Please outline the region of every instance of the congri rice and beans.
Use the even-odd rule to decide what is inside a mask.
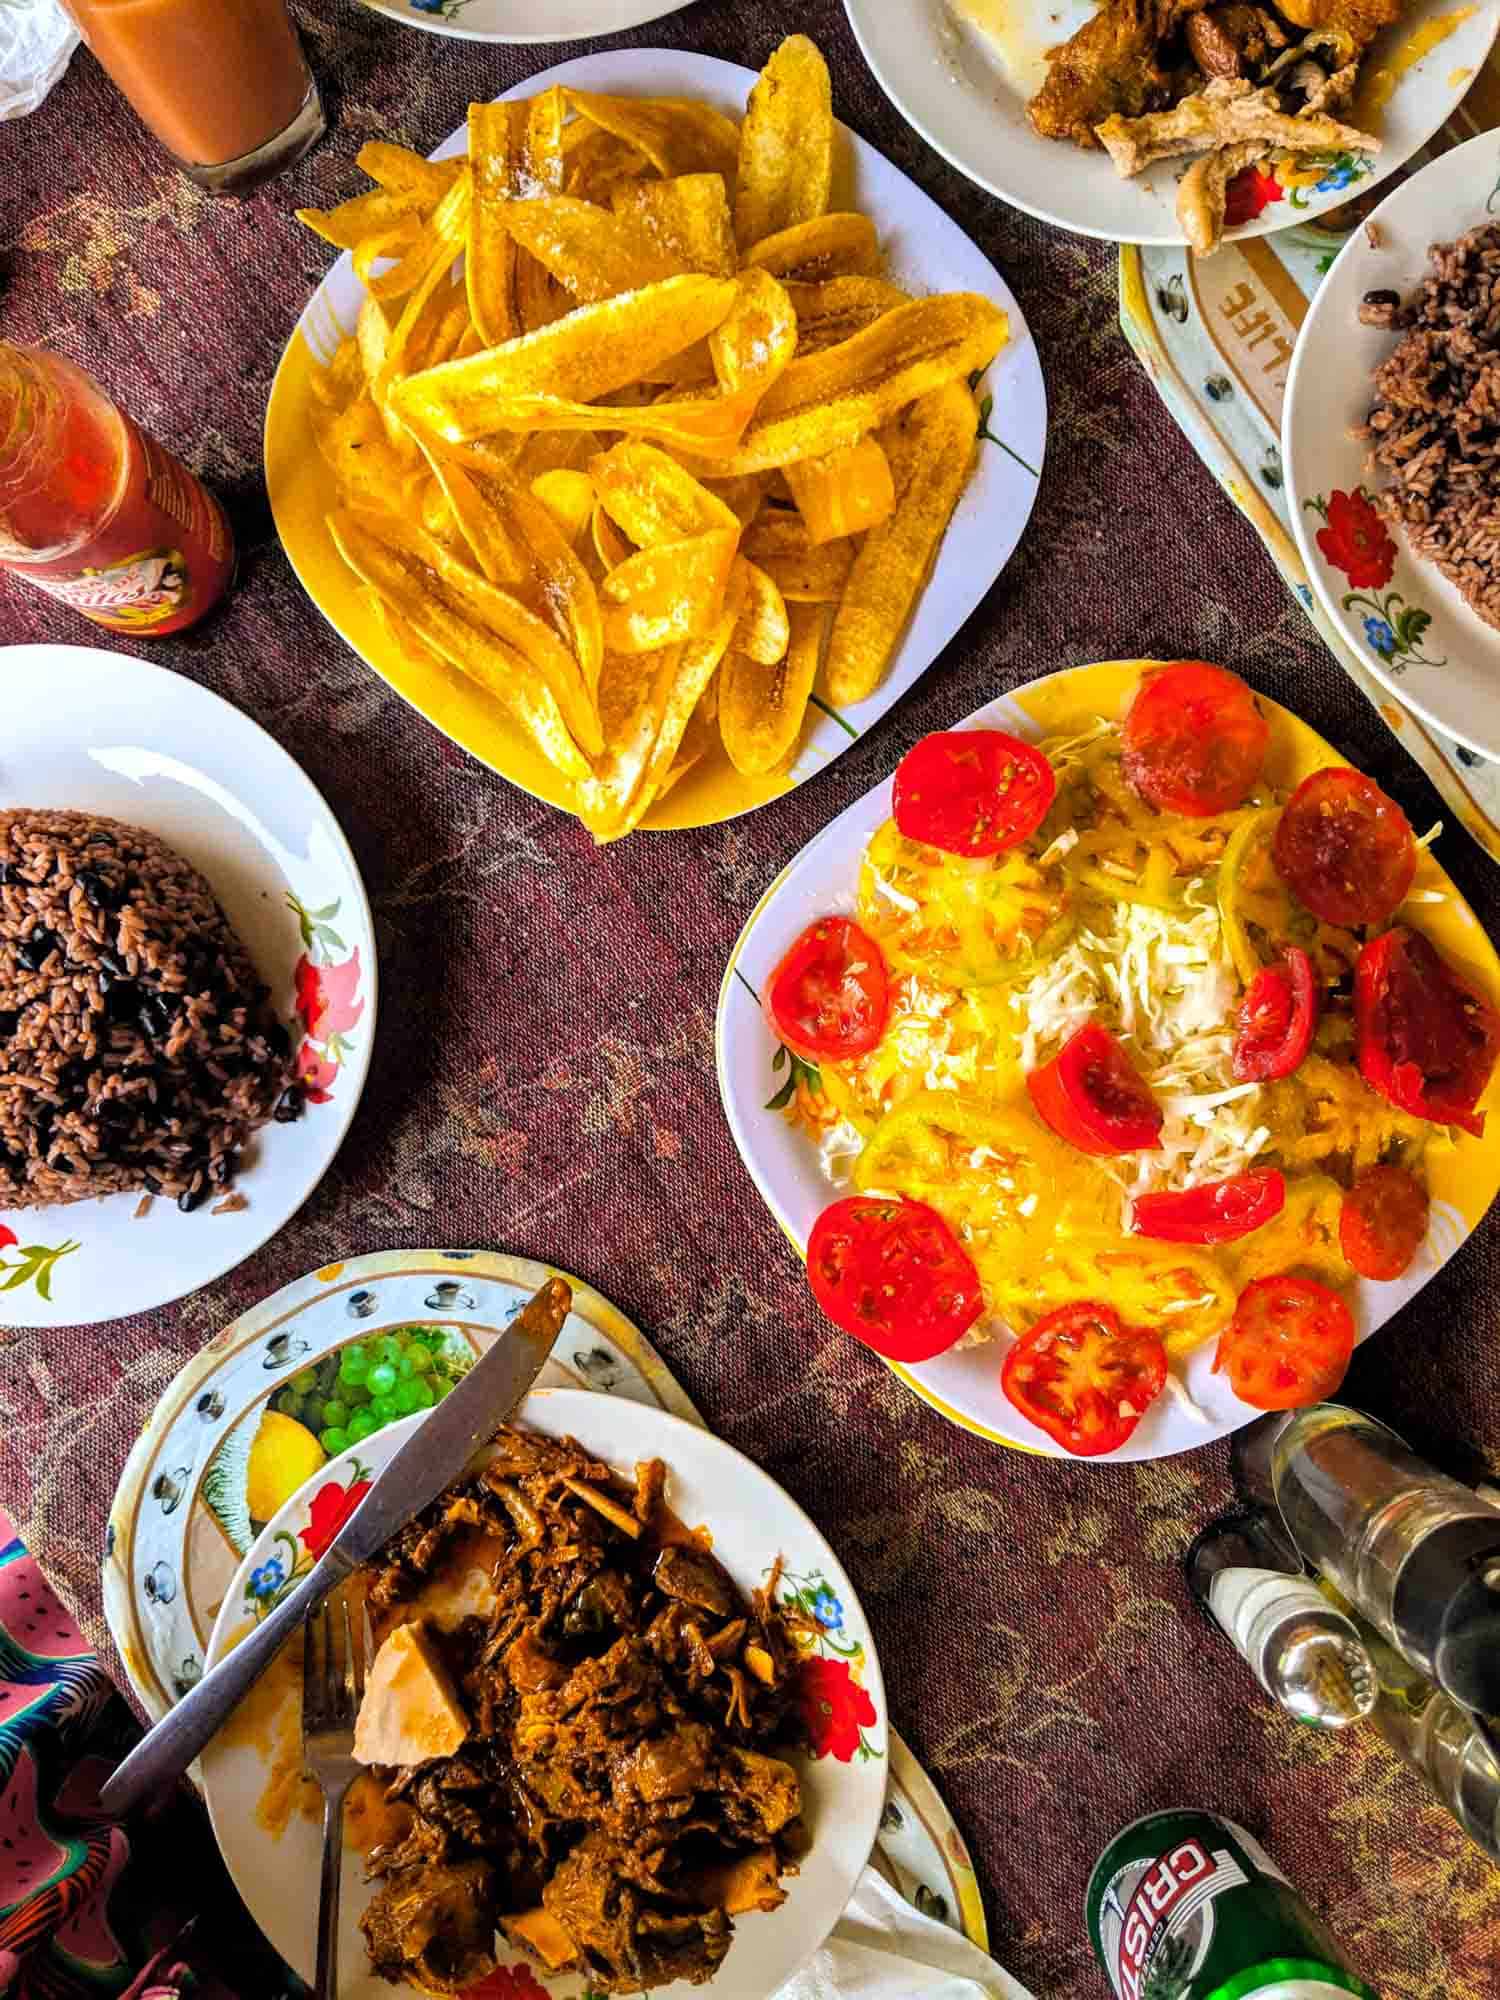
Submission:
[[[152,833],[108,818],[70,810],[0,809],[0,1209],[61,1204],[124,1191],[171,1198],[180,1209],[243,1204],[230,1194],[241,1149],[267,1120],[297,1117],[302,1097],[292,1081],[290,1041],[253,964],[201,874]]]

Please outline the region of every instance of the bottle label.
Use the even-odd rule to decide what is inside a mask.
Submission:
[[[92,542],[59,560],[46,563],[12,563],[15,573],[105,628],[138,635],[161,636],[188,626],[207,611],[226,589],[234,562],[232,534],[222,508],[182,463],[126,420],[130,464],[122,500]]]
[[[1181,1810],[1154,1814],[1124,1830],[1107,1848],[1089,1882],[1086,1902],[1091,1941],[1118,2000],[1246,2000],[1299,1991],[1296,1981],[1312,1981],[1338,1992],[1371,1995],[1371,1990],[1349,1971],[1334,1942],[1256,1840],[1233,1822],[1205,1812]]]

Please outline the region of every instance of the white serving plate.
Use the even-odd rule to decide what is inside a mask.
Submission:
[[[682,10],[688,0],[683,0],[570,0],[363,0],[364,5],[403,24],[447,37],[487,42],[527,44],[559,43],[584,37],[617,33]]]
[[[822,1176],[813,1144],[766,1103],[782,1080],[771,1068],[777,1046],[757,1000],[764,981],[803,929],[822,914],[853,912],[859,859],[870,836],[891,813],[892,781],[888,778],[844,811],[781,872],[751,914],[730,957],[721,988],[715,1028],[720,1095],[739,1151],[771,1213],[801,1256],[816,1216],[841,1193]],[[1494,1115],[1484,1141],[1468,1141],[1434,1197],[1428,1239],[1407,1274],[1387,1284],[1356,1280],[1348,1293],[1360,1341],[1368,1337],[1417,1294],[1481,1220],[1500,1182],[1500,1145]],[[1000,1389],[1003,1339],[956,1349],[920,1365],[889,1364],[909,1387],[951,1421],[991,1441],[1057,1457],[1070,1456],[1012,1406]],[[1201,1417],[1168,1392],[1155,1401],[1124,1446],[1093,1463],[1154,1459],[1186,1451],[1228,1434],[1260,1414],[1235,1396],[1225,1376],[1212,1373],[1216,1342],[1210,1338],[1177,1367]],[[1089,713],[1121,714],[1143,662],[1113,662],[1048,676],[987,704],[956,727],[998,727],[1033,742],[1050,731],[1031,710],[1038,702],[1063,709],[1069,680],[1088,681],[1086,700]],[[1441,888],[1445,901],[1420,911],[1420,921],[1441,950],[1479,972],[1500,1003],[1500,966],[1476,919],[1430,855],[1423,856],[1414,889]],[[1316,767],[1345,761],[1298,719],[1280,710],[1279,723],[1289,725],[1287,767],[1292,783]],[[893,745],[893,763],[908,745]],[[828,1326],[829,1340],[848,1339]]]
[[[779,1486],[741,1454],[695,1425],[644,1404],[582,1390],[533,1391],[519,1420],[552,1435],[570,1435],[629,1477],[638,1459],[658,1455],[669,1465],[668,1502],[682,1520],[711,1529],[715,1554],[746,1594],[763,1584],[778,1555],[785,1558],[787,1586],[828,1592],[841,1623],[818,1631],[817,1658],[853,1670],[874,1714],[846,1762],[835,1753],[798,1759],[812,1844],[780,1910],[736,1919],[735,1940],[712,1985],[718,2000],[769,2000],[816,1951],[841,1916],[876,1839],[886,1791],[889,1742],[883,1683],[867,1621],[841,1566],[810,1520]],[[295,1969],[311,1978],[315,1953],[320,1826],[297,1814],[278,1839],[255,1816],[271,1768],[263,1742],[213,1743],[203,1757],[204,1784],[213,1825],[235,1884],[270,1942]],[[207,1664],[215,1665],[290,1584],[291,1551],[301,1550],[304,1569],[312,1562],[300,1540],[318,1491],[379,1473],[419,1418],[392,1425],[323,1469],[288,1501],[245,1557],[213,1629]],[[352,1860],[345,1866],[340,1931],[340,2000],[387,2000],[396,1989],[371,1973],[356,1920],[373,1892]],[[584,1979],[571,1975],[546,1979],[543,1989],[558,2000],[575,2000],[587,1991]],[[655,2000],[685,2000],[702,1989],[680,1982],[656,1991]],[[521,1953],[501,1950],[501,1960],[522,1963]]]
[[[138,1194],[126,1193],[58,1207],[0,1212],[0,1319],[14,1327],[86,1324],[154,1309],[222,1276],[251,1254],[292,1217],[319,1184],[343,1141],[363,1090],[375,1033],[377,970],[372,918],[356,862],[338,823],[312,782],[269,735],[225,700],[176,673],[106,650],[60,645],[0,647],[0,675],[25,697],[11,700],[0,755],[0,805],[71,807],[148,827],[198,867],[244,941],[284,1020],[293,1022],[296,968],[305,951],[302,910],[316,956],[343,967],[359,959],[349,1006],[358,1016],[326,1054],[325,1102],[310,1102],[296,1123],[266,1125],[243,1152],[236,1187],[249,1206],[216,1216],[210,1201],[188,1216],[163,1199],[137,1218]],[[14,1276],[28,1251],[38,1252],[30,1278]]]
[[[646,815],[646,827],[712,824],[764,803],[819,772],[891,709],[957,633],[1009,560],[1034,506],[1045,445],[1047,403],[1036,347],[1017,301],[1000,275],[960,228],[879,152],[841,126],[832,205],[857,207],[876,221],[892,279],[919,294],[966,289],[994,299],[1008,313],[1011,339],[987,372],[979,394],[993,398],[988,427],[997,442],[981,442],[973,475],[950,524],[931,577],[882,684],[870,697],[842,711],[814,713],[789,776],[741,779],[721,755],[709,757]],[[323,518],[333,499],[332,480],[310,436],[311,377],[354,327],[365,290],[344,252],[308,302],[279,365],[266,417],[266,472],[273,514],[289,558],[308,595],[349,645],[437,727],[501,775],[553,803],[564,797],[556,774],[493,702],[457,673],[439,682],[402,661],[331,542]],[[739,116],[756,74],[742,66],[686,52],[650,49],[614,51],[565,63],[532,77],[505,96],[522,98],[557,84],[607,93],[696,97]],[[434,159],[460,155],[468,144],[462,128],[435,149]]]
[[[1045,77],[1044,50],[1068,39],[1095,9],[1086,0],[876,0],[844,0],[851,24],[874,74],[899,111],[936,150],[973,180],[1017,208],[1077,233],[1121,242],[1183,244],[1175,212],[1176,183],[1184,162],[1164,160],[1132,180],[1121,179],[1104,153],[1040,137],[1026,120],[1025,105]],[[1500,22],[1495,0],[1479,0],[1472,15],[1400,78],[1378,124],[1382,147],[1365,172],[1337,167],[1299,204],[1276,202],[1251,222],[1225,232],[1228,238],[1266,234],[1290,224],[1310,222],[1396,171],[1450,118],[1489,52]],[[1414,0],[1402,22],[1378,39],[1367,62],[1389,60],[1414,30],[1456,11],[1455,0]],[[975,26],[976,17],[1002,24],[998,39]]]
[[[1500,131],[1490,131],[1442,155],[1392,193],[1370,217],[1370,228],[1355,231],[1317,291],[1300,331],[1288,380],[1283,419],[1283,450],[1290,512],[1303,562],[1325,613],[1398,701],[1443,733],[1483,756],[1500,759],[1500,632],[1477,615],[1435,566],[1410,554],[1403,532],[1383,530],[1387,553],[1375,569],[1350,577],[1346,547],[1326,526],[1323,511],[1336,493],[1345,504],[1385,476],[1366,470],[1367,444],[1349,434],[1368,417],[1374,371],[1398,343],[1401,335],[1359,324],[1358,303],[1369,289],[1392,288],[1406,298],[1427,274],[1429,244],[1445,243],[1496,217],[1500,195]],[[1430,621],[1413,632],[1412,612]]]

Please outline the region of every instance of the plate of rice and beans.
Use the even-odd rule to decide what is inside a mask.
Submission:
[[[324,801],[283,749],[223,700],[174,673],[94,648],[30,646],[0,649],[0,662],[29,698],[11,717],[0,764],[0,1315],[15,1327],[89,1323],[163,1305],[229,1271],[287,1221],[320,1181],[344,1136],[363,1087],[375,1025],[375,952],[368,905],[353,855]]]
[[[1487,132],[1437,159],[1395,191],[1353,235],[1323,282],[1303,325],[1290,371],[1283,423],[1283,447],[1292,515],[1304,562],[1325,611],[1398,700],[1446,735],[1482,756],[1500,757],[1500,132]]]

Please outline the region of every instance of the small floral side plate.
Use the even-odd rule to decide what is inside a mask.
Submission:
[[[1375,372],[1402,336],[1359,323],[1360,300],[1370,291],[1396,291],[1405,301],[1428,272],[1428,249],[1500,217],[1500,131],[1489,131],[1445,153],[1395,190],[1351,236],[1315,294],[1297,340],[1284,402],[1283,451],[1290,509],[1301,556],[1325,614],[1395,698],[1443,733],[1484,757],[1500,757],[1500,631],[1484,622],[1431,563],[1412,556],[1401,530],[1390,528],[1372,502],[1382,476],[1368,464],[1368,444],[1352,434],[1368,417]]]
[[[84,1324],[154,1309],[231,1271],[286,1223],[315,1189],[341,1145],[364,1086],[376,1024],[376,955],[369,905],[356,863],[338,823],[311,781],[265,731],[217,695],[175,672],[98,648],[36,645],[0,648],[0,674],[26,697],[11,706],[0,748],[0,805],[70,807],[149,827],[199,868],[246,945],[288,1028],[306,1104],[300,1119],[266,1126],[244,1151],[234,1192],[244,1204],[216,1214],[212,1203],[186,1215],[161,1199],[139,1215],[140,1196],[129,1193],[47,1209],[0,1211],[0,1321],[15,1328]]]
[[[520,1422],[554,1435],[573,1435],[596,1457],[629,1473],[638,1460],[653,1455],[668,1464],[668,1501],[683,1520],[711,1530],[715,1554],[746,1593],[764,1584],[779,1556],[784,1562],[780,1595],[814,1621],[801,1664],[797,1692],[809,1748],[798,1760],[811,1845],[778,1911],[739,1918],[735,1943],[713,1983],[720,2000],[769,2000],[819,1947],[842,1915],[877,1838],[886,1804],[889,1740],[883,1684],[867,1622],[846,1575],[810,1520],[768,1475],[696,1423],[580,1389],[535,1391],[523,1407]],[[203,1759],[204,1786],[214,1827],[236,1886],[273,1945],[305,1977],[313,1971],[320,1827],[296,1812],[278,1837],[258,1810],[280,1768],[275,1737],[238,1734],[211,1744]],[[314,1475],[277,1513],[246,1556],[217,1620],[207,1656],[211,1668],[323,1552],[420,1416],[396,1424]],[[390,1991],[370,1970],[356,1921],[372,1891],[352,1864],[346,1870],[342,1913],[341,1992],[349,2000],[379,2000]],[[588,1982],[574,1974],[538,1981],[517,1953],[512,1985],[525,1975],[554,2000],[585,2000]],[[693,1988],[677,1983],[657,1991],[656,2000],[686,2000]],[[295,1686],[286,1687],[282,1706],[296,1701]]]

